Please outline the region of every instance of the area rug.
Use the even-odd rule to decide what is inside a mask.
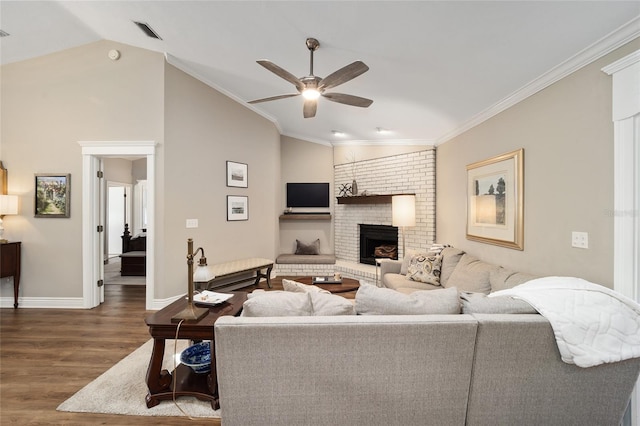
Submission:
[[[151,339],[57,407],[58,411],[148,416],[169,416],[186,417],[172,401],[163,401],[155,407],[147,408],[145,398],[148,391],[146,383],[146,374],[152,350],[153,340]],[[175,400],[186,414],[192,417],[220,418],[220,410],[213,410],[210,402],[197,400],[193,397],[180,397]],[[163,369],[173,370],[174,340],[167,340],[163,365]],[[187,347],[187,341],[180,340],[177,347],[178,353]]]

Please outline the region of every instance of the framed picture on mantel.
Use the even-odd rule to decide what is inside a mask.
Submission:
[[[524,149],[511,152],[468,165],[467,170],[467,239],[519,250],[524,250],[524,225],[523,221],[524,183],[523,169],[524,163]]]

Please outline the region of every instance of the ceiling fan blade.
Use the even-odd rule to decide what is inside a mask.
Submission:
[[[331,101],[348,105],[365,108],[370,106],[374,102],[369,99],[347,94],[337,93],[325,93],[321,95]]]
[[[294,94],[289,94],[281,95],[265,98],[254,100],[248,102],[249,104],[253,104],[270,101],[287,98],[297,96],[301,95],[299,94],[301,93],[298,93]]]
[[[304,90],[304,84],[300,80],[300,79],[295,76],[277,65],[268,60],[258,60],[257,63],[261,65],[270,71],[282,78],[286,80],[295,85],[298,90],[300,91]]]
[[[315,117],[317,109],[317,100],[305,100],[303,110],[303,114],[304,118],[311,118]]]
[[[356,61],[338,70],[321,80],[319,86],[319,90],[324,90],[329,89],[344,83],[360,75],[369,70],[369,67],[361,61]]]

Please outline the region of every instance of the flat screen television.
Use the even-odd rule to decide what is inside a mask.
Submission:
[[[286,191],[287,203],[287,207],[295,208],[306,207],[330,207],[329,188],[329,183],[287,183]]]

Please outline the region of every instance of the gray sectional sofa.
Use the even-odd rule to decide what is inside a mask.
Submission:
[[[463,314],[399,315],[281,316],[277,317],[222,317],[214,324],[215,350],[223,425],[439,425],[619,425],[640,371],[640,358],[588,368],[583,368],[562,362],[550,323],[541,314],[488,314],[484,302],[493,300],[478,293],[515,285],[532,277],[479,262],[452,247],[443,251],[443,287],[450,288],[454,282],[482,299],[477,303],[461,300]],[[401,262],[388,263],[382,276],[382,283],[406,294],[416,290],[401,273]],[[528,312],[520,306],[512,312]]]

